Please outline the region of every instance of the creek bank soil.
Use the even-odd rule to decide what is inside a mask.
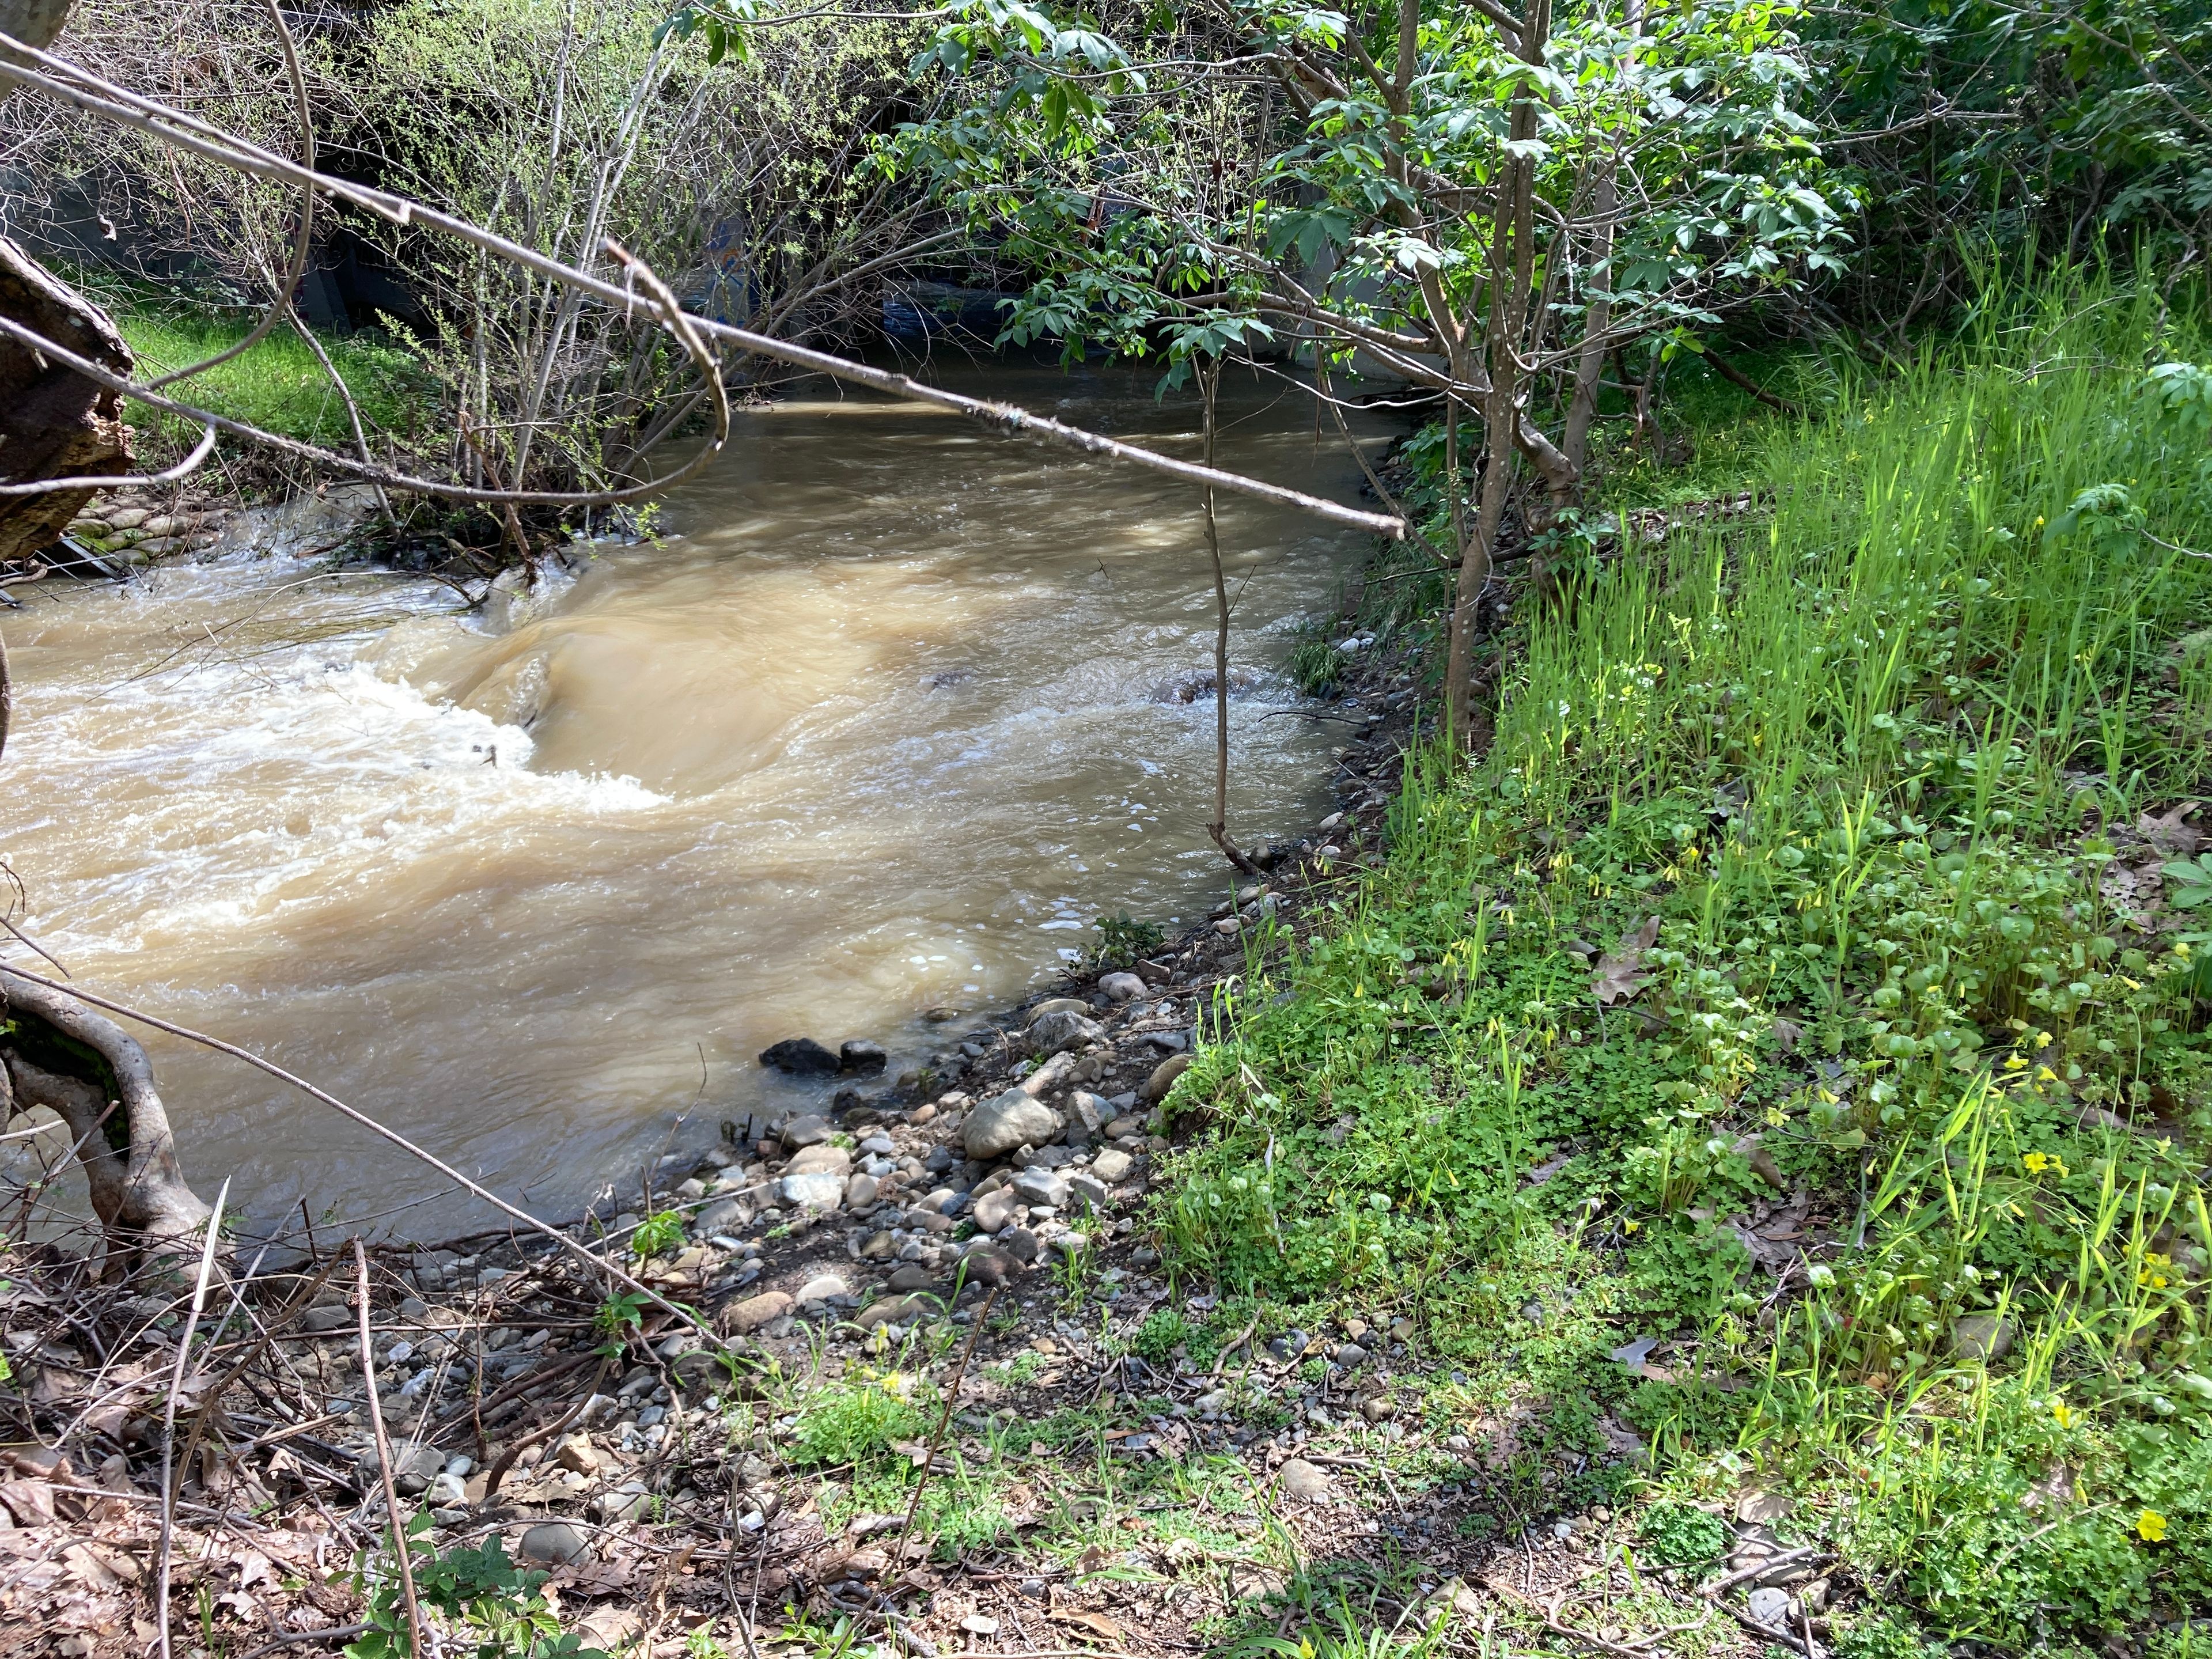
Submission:
[[[1390,1457],[1469,1453],[1467,1435],[1431,1433],[1416,1403],[1420,1332],[1382,1307],[1335,1332],[1244,1334],[1210,1357],[1134,1340],[1177,1306],[1200,1316],[1214,1298],[1175,1295],[1144,1218],[1173,1147],[1163,1103],[1252,950],[1276,949],[1379,836],[1393,759],[1414,731],[1413,664],[1376,659],[1336,712],[1357,723],[1337,779],[1344,807],[1212,917],[1146,958],[1076,980],[1000,1019],[965,1023],[931,1072],[837,1090],[822,1110],[731,1122],[720,1146],[646,1171],[634,1208],[570,1230],[704,1320],[694,1330],[544,1242],[497,1233],[373,1255],[367,1353],[343,1249],[241,1275],[212,1298],[167,1440],[179,1474],[172,1595],[228,1652],[279,1641],[302,1653],[349,1640],[369,1609],[341,1569],[382,1534],[382,1477],[366,1398],[373,1377],[404,1510],[427,1516],[440,1550],[500,1538],[508,1555],[552,1572],[545,1594],[587,1643],[664,1653],[696,1629],[744,1645],[792,1612],[855,1618],[917,1653],[958,1650],[989,1624],[1010,1650],[1092,1643],[1164,1652],[1284,1590],[1301,1558],[1394,1558],[1413,1513],[1383,1519]],[[91,1257],[18,1243],[3,1297],[18,1443],[0,1493],[0,1610],[15,1632],[0,1652],[141,1653],[152,1638],[165,1396],[191,1298],[188,1282],[102,1285]],[[1403,1601],[1468,1606],[1494,1553],[1473,1486],[1423,1498],[1418,1528],[1443,1544]],[[861,1400],[898,1418],[893,1455],[940,1495],[918,1521],[859,1508],[872,1441],[825,1462],[819,1425]],[[1207,1468],[1217,1542],[1113,1536],[1130,1519],[1125,1486],[1185,1462]],[[1544,1534],[1532,1594],[1582,1562],[1592,1522]],[[943,1495],[972,1487],[986,1471],[991,1525],[963,1543]],[[852,1043],[848,1071],[872,1071],[881,1053]],[[957,1384],[945,1436],[934,1437],[942,1392]]]

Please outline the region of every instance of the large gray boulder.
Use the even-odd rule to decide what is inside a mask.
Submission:
[[[1009,1090],[974,1108],[963,1126],[963,1146],[969,1158],[980,1161],[1002,1157],[1025,1145],[1044,1146],[1057,1139],[1062,1129],[1058,1112],[1019,1089]]]

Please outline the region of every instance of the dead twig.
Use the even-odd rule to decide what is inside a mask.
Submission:
[[[425,1654],[422,1621],[412,1571],[410,1542],[399,1505],[388,1438],[376,1385],[370,1323],[371,1285],[366,1254],[357,1235],[351,1242],[358,1288],[359,1338],[366,1404],[370,1419],[410,1632],[410,1653],[419,1659]]]
[[[946,1387],[945,1402],[927,1450],[924,1462],[892,1553],[892,1560],[903,1559],[908,1540],[951,1419],[965,1370],[998,1295],[999,1286],[991,1287],[970,1326],[968,1340]]]
[[[175,1486],[173,1455],[173,1435],[177,1404],[198,1321],[204,1309],[229,1183],[226,1178],[210,1218],[188,1316],[180,1337],[164,1408],[162,1443],[161,1533],[156,1583],[156,1624],[161,1659],[169,1659],[171,1643],[168,1611],[172,1554],[174,1542]]]

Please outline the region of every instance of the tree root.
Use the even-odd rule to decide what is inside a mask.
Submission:
[[[172,1131],[145,1052],[118,1025],[62,994],[0,967],[0,1121],[38,1107],[48,1107],[62,1118],[74,1139],[87,1177],[92,1206],[113,1245],[167,1253],[198,1245],[210,1217],[210,1208],[187,1186],[177,1158]]]

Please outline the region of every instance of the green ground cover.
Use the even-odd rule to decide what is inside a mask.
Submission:
[[[313,351],[289,325],[282,324],[240,356],[164,391],[169,396],[301,441],[353,450],[353,431],[344,404]],[[245,337],[260,316],[255,308],[209,306],[204,301],[78,269],[66,273],[105,307],[141,365],[141,378],[164,374],[214,356]],[[404,444],[434,408],[434,394],[413,355],[375,333],[319,336],[324,351],[350,388],[372,443],[380,453],[386,436]],[[186,448],[199,436],[197,426],[139,404],[130,414],[131,423],[161,452]]]
[[[1987,301],[1960,336],[1910,369],[1869,379],[1820,365],[1820,409],[1732,433],[1698,483],[1754,501],[1609,562],[1583,561],[1515,624],[1493,747],[1471,769],[1426,753],[1408,767],[1386,856],[1340,893],[1310,939],[1258,954],[1232,1037],[1203,1053],[1172,1101],[1209,1130],[1182,1158],[1156,1216],[1173,1262],[1286,1322],[1352,1305],[1413,1312],[1451,1382],[1429,1393],[1431,1415],[1522,1419],[1560,1445],[1601,1453],[1604,1418],[1641,1432],[1649,1548],[1688,1548],[1680,1504],[1764,1487],[1793,1500],[1785,1530],[1820,1540],[1893,1612],[1862,1615],[1843,1640],[1869,1654],[1970,1635],[2011,1650],[2128,1629],[2185,1647],[2166,1626],[2212,1605],[2212,1363],[2203,1316],[2212,1235],[2200,1175],[2212,1124],[2212,878],[2182,805],[2212,792],[2212,341],[2202,316],[2132,284],[2088,279]],[[1389,634],[1434,629],[1432,581],[1372,581],[1360,620]],[[1588,1472],[1538,1496],[1561,1507],[1619,1497],[1625,1477],[1593,1456]]]

